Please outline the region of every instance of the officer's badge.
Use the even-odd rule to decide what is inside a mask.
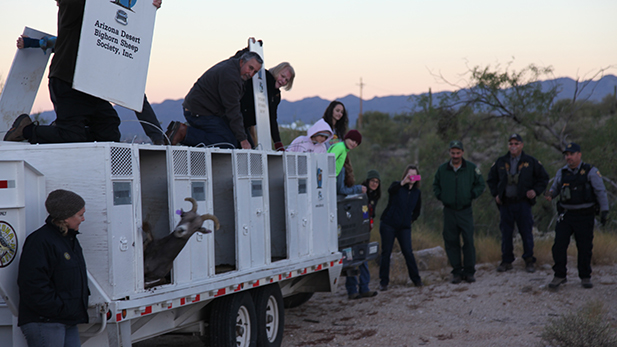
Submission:
[[[581,169],[580,172],[581,175],[584,175],[586,173],[585,169]]]
[[[526,168],[529,167],[529,163],[527,162],[526,162],[522,165]]]
[[[64,255],[64,256],[66,260],[70,260],[71,258],[69,254],[67,253],[69,252],[65,252]]]
[[[602,177],[601,173],[598,171],[596,171],[598,176],[601,177]]]

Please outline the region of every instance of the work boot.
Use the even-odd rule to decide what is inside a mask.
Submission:
[[[359,293],[352,293],[354,294],[349,294],[348,297],[349,300],[353,300],[358,299],[361,297]]]
[[[388,285],[381,285],[380,283],[379,290],[382,291],[387,291],[388,289]]]
[[[423,283],[421,279],[416,279],[418,280],[412,280],[412,281],[414,285],[414,286],[419,287],[423,287]]]
[[[379,294],[378,293],[377,291],[366,291],[368,292],[364,292],[360,293],[360,296],[363,298],[373,297]]]
[[[5,141],[15,141],[17,142],[27,140],[23,135],[23,131],[25,127],[33,123],[28,114],[22,114],[16,118],[16,119],[9,130],[8,130],[3,139]]]
[[[526,264],[525,268],[526,272],[530,273],[534,273],[536,270],[534,263],[532,260],[526,260]]]
[[[505,272],[512,269],[513,267],[511,263],[507,263],[503,262],[497,267],[497,272]]]
[[[459,274],[454,274],[450,282],[450,283],[454,284],[458,284],[462,282],[462,276]]]
[[[554,277],[552,281],[549,283],[548,287],[552,289],[556,289],[557,288],[562,284],[567,282],[567,280],[566,278]]]
[[[465,275],[464,277],[463,275],[463,280],[467,282],[468,283],[472,283],[476,281],[475,277],[472,275]]]
[[[593,288],[593,284],[590,279],[591,278],[585,278],[581,280],[582,287],[588,289]]]
[[[185,139],[187,131],[187,125],[176,121],[172,121],[169,125],[166,132],[166,136],[167,136],[171,145],[175,145],[181,143]]]

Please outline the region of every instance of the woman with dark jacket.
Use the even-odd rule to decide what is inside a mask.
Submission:
[[[87,311],[89,291],[85,262],[81,246],[77,238],[79,226],[84,220],[85,202],[77,193],[60,189],[51,192],[46,199],[45,206],[49,214],[43,226],[29,235],[24,244],[19,264],[18,283],[20,297],[18,323],[30,347],[51,346],[80,347],[79,331],[76,324],[88,323],[88,315]]]
[[[382,247],[380,270],[380,290],[384,291],[388,289],[390,265],[390,259],[395,238],[398,240],[402,253],[405,259],[410,279],[418,287],[423,285],[420,277],[415,259],[413,254],[411,242],[411,224],[418,218],[421,208],[421,192],[419,188],[419,172],[416,166],[412,165],[408,165],[405,170],[401,181],[396,181],[392,183],[388,190],[389,195],[388,204],[381,217],[380,222],[381,247]]]

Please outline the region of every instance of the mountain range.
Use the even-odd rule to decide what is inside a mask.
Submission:
[[[293,102],[282,100],[278,109],[278,117],[279,125],[285,125],[300,121],[305,124],[312,124],[322,116],[330,101],[319,97],[309,97]],[[413,99],[424,94],[400,95],[377,97],[362,102],[363,112],[377,111],[393,115],[408,112],[414,110],[415,106]],[[579,82],[579,90],[582,83],[589,83],[578,98],[599,102],[607,95],[616,93],[617,87],[617,77],[613,75],[607,75],[596,81],[589,81]],[[148,141],[132,111],[122,107],[116,106],[117,111],[122,121],[120,129],[122,133],[122,141],[128,141],[134,140],[139,142]],[[184,121],[182,110],[183,99],[177,100],[166,100],[158,104],[151,104],[164,130],[171,121]],[[562,88],[556,99],[571,98],[576,89],[576,81],[570,78],[558,78],[540,82],[545,90],[557,84]],[[354,126],[358,117],[360,106],[360,100],[357,96],[351,94],[337,99],[345,105],[348,113],[350,127]],[[55,120],[55,111],[41,112],[41,119]],[[433,93],[435,99],[442,95],[450,92]]]

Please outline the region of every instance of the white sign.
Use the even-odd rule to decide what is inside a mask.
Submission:
[[[0,98],[0,139],[1,139],[17,117],[21,114],[30,114],[34,102],[50,56],[52,54],[50,48],[45,52],[39,48],[15,49],[17,50]],[[31,28],[25,27],[23,34],[31,38],[35,38],[39,39],[45,36],[52,36],[43,32]]]
[[[258,53],[264,62],[261,69],[252,78],[254,94],[255,109],[257,136],[259,144],[255,143],[255,144],[259,149],[268,150],[272,150],[269,113],[266,75],[265,68],[265,59],[264,59],[262,42],[257,41],[253,42],[249,38],[249,51]]]
[[[136,111],[142,110],[155,19],[156,7],[152,5],[152,0],[105,0],[91,1],[86,2],[74,77],[73,88]]]

